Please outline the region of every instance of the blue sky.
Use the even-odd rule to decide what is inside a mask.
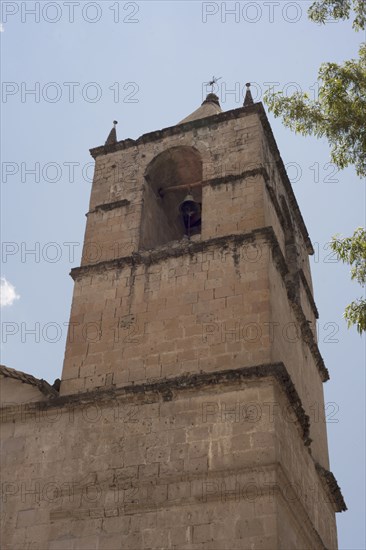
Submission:
[[[114,118],[118,120],[118,139],[135,138],[146,132],[173,125],[201,105],[204,84],[214,75],[223,77],[217,92],[224,110],[241,107],[244,82],[253,81],[253,91],[259,101],[269,82],[278,83],[276,89],[291,93],[295,86],[315,94],[318,66],[325,61],[341,62],[356,56],[362,35],[354,33],[349,22],[331,22],[321,27],[306,20],[307,2],[240,2],[238,11],[230,15],[227,10],[237,9],[234,2],[79,2],[72,13],[64,2],[3,2],[2,63],[2,238],[7,254],[2,254],[2,274],[20,297],[2,309],[2,363],[52,381],[60,376],[73,286],[68,271],[79,264],[92,178],[90,148],[104,143]],[[349,511],[337,517],[340,549],[365,549],[364,517],[365,491],[364,469],[365,395],[364,342],[353,329],[348,331],[342,318],[343,307],[362,292],[350,279],[348,267],[335,262],[327,248],[330,236],[337,233],[349,236],[357,226],[365,225],[365,187],[352,168],[339,173],[329,163],[329,149],[325,141],[295,136],[270,115],[270,122],[316,251],[311,261],[316,303],[319,310],[319,345],[332,379],[324,387],[329,411],[337,411],[328,424],[331,467],[343,491]],[[39,15],[28,13],[39,4]],[[15,331],[13,335],[4,333],[4,326]]]

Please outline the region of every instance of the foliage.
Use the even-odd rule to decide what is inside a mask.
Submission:
[[[331,149],[331,160],[341,170],[353,164],[358,176],[366,178],[366,43],[360,44],[359,59],[352,59],[341,64],[331,62],[323,63],[319,70],[319,96],[313,100],[305,93],[297,92],[290,97],[284,97],[282,93],[268,90],[264,96],[264,100],[275,117],[281,117],[285,126],[302,135],[313,135],[319,138],[325,137],[328,141]],[[366,0],[316,0],[309,9],[308,16],[313,22],[324,24],[330,19],[338,21],[353,18],[352,26],[357,31],[366,29]],[[364,287],[366,276],[366,231],[359,227],[351,237],[341,239],[334,236],[332,243],[332,247],[342,261],[352,266],[351,277]],[[359,333],[366,331],[366,298],[359,298],[347,306],[344,315],[348,322],[348,326],[355,325]]]
[[[305,93],[297,92],[290,97],[284,97],[282,92],[273,93],[272,89],[267,91],[264,98],[270,110],[277,117],[281,116],[284,124],[292,130],[303,135],[314,135],[319,138],[326,137],[331,147],[331,157],[334,164],[341,169],[353,164],[359,177],[366,176],[366,70],[366,44],[362,44],[359,52],[360,58],[347,61],[342,65],[334,63],[325,63],[321,65],[319,72],[319,92],[317,100],[313,100]]]
[[[366,284],[366,230],[360,227],[354,233],[352,237],[342,238],[335,236],[331,243],[331,247],[337,254],[340,260],[345,263],[351,265],[351,279],[356,281],[364,288]],[[366,330],[366,298],[360,298],[346,307],[344,315],[348,322],[348,326],[356,325],[357,330],[360,334]]]
[[[316,0],[309,9],[308,16],[313,22],[325,24],[328,19],[339,20],[345,20],[350,18],[351,10],[353,10],[355,15],[353,23],[353,27],[356,31],[365,29],[366,19],[366,5],[365,0]]]

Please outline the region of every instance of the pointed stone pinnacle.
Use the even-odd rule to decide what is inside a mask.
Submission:
[[[113,127],[110,132],[105,143],[105,145],[108,145],[113,144],[117,142],[116,126],[118,123],[118,121],[114,120],[113,123]]]
[[[253,104],[254,103],[250,89],[250,83],[246,83],[247,90],[246,91],[245,97],[243,105],[245,107]]]

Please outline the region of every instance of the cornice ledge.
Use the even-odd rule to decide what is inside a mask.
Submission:
[[[97,272],[102,272],[109,269],[120,269],[126,266],[151,265],[168,258],[180,257],[186,254],[192,255],[201,252],[205,252],[208,247],[220,246],[224,247],[231,242],[237,245],[247,242],[255,243],[258,238],[263,238],[269,241],[276,237],[271,226],[257,229],[249,233],[241,234],[232,234],[199,241],[193,241],[181,240],[149,250],[136,252],[131,255],[84,266],[73,268],[70,273],[71,277],[75,280],[87,274]]]
[[[323,467],[317,462],[315,462],[315,466],[321,480],[324,488],[329,497],[329,501],[333,504],[336,512],[342,512],[348,510],[342,494],[335,477],[332,472],[329,471]]]
[[[135,140],[129,138],[115,143],[96,147],[90,149],[90,154],[94,159],[98,156],[104,155],[153,141],[156,141],[168,136],[190,131],[193,129],[209,126],[255,113],[261,114],[264,110],[262,103],[256,103],[252,105],[231,110],[180,124],[178,124],[143,134]]]
[[[286,191],[287,191],[291,207],[297,220],[308,250],[309,255],[314,255],[314,250],[307,229],[305,222],[303,218],[295,195],[283,161],[280,154],[276,141],[265,110],[262,105],[262,108],[258,114],[262,123],[263,129],[269,143],[270,149],[274,157],[276,163]]]
[[[234,183],[251,177],[255,177],[260,174],[265,180],[268,180],[269,176],[267,171],[265,167],[261,165],[250,170],[246,170],[237,174],[231,174],[214,178],[209,179],[202,182],[202,187],[207,185],[212,186],[218,186],[223,184]]]
[[[299,272],[300,278],[303,285],[308,298],[311,306],[317,320],[319,317],[319,315],[317,307],[314,300],[313,295],[308,282],[305,276],[303,269],[300,269]]]
[[[112,401],[133,396],[142,398],[145,402],[172,401],[177,392],[185,391],[212,386],[224,385],[229,386],[240,381],[262,379],[269,377],[275,378],[286,395],[299,423],[302,433],[302,438],[305,446],[309,447],[311,443],[310,432],[310,420],[304,409],[300,398],[289,374],[284,364],[279,362],[219,371],[215,372],[183,375],[178,377],[157,380],[146,383],[126,386],[119,388],[111,387],[107,389],[98,389],[82,393],[59,396],[51,400],[27,403],[27,414],[31,415],[32,410],[43,410],[71,405],[84,405],[88,403],[99,401]],[[2,418],[10,419],[12,409],[14,414],[19,413],[18,406],[3,407]]]
[[[131,204],[129,200],[125,199],[121,199],[123,200],[114,201],[109,203],[103,203],[96,206],[86,214],[87,216],[90,214],[102,211],[109,211],[114,209],[123,207],[128,206]]]
[[[329,380],[330,376],[320,352],[312,330],[302,308],[299,298],[292,283],[287,276],[289,272],[287,266],[286,262],[276,237],[274,237],[275,241],[272,249],[274,261],[277,268],[281,275],[287,291],[287,295],[291,306],[294,312],[301,331],[301,335],[303,339],[308,345],[320,375],[322,381],[325,382]]]
[[[230,183],[234,183],[259,175],[263,176],[264,179],[268,179],[268,174],[266,169],[262,166],[258,166],[258,167],[248,170],[242,172],[238,174],[232,174],[225,176],[207,179],[202,181],[202,187],[207,186],[218,186],[224,184]],[[85,215],[87,215],[95,213],[101,211],[109,211],[118,208],[128,206],[132,203],[126,199],[120,199],[122,200],[115,201],[108,203],[103,203],[96,206]]]

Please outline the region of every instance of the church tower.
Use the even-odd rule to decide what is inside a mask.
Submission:
[[[60,392],[43,406],[62,411],[57,429],[48,429],[47,445],[55,444],[61,457],[54,454],[53,470],[39,468],[38,476],[64,483],[71,477],[78,483],[75,499],[39,503],[40,509],[48,511],[47,527],[37,540],[52,549],[68,548],[207,550],[312,549],[337,548],[335,513],[347,509],[329,464],[322,385],[329,377],[317,345],[316,321],[319,313],[314,302],[309,259],[314,250],[262,104],[253,102],[248,86],[243,108],[222,112],[217,95],[210,93],[198,109],[176,125],[131,139],[117,141],[115,124],[104,146],[91,149],[95,167],[81,265],[71,271],[75,284]],[[97,499],[85,499],[86,483],[93,485]],[[41,449],[46,436],[38,426]]]

